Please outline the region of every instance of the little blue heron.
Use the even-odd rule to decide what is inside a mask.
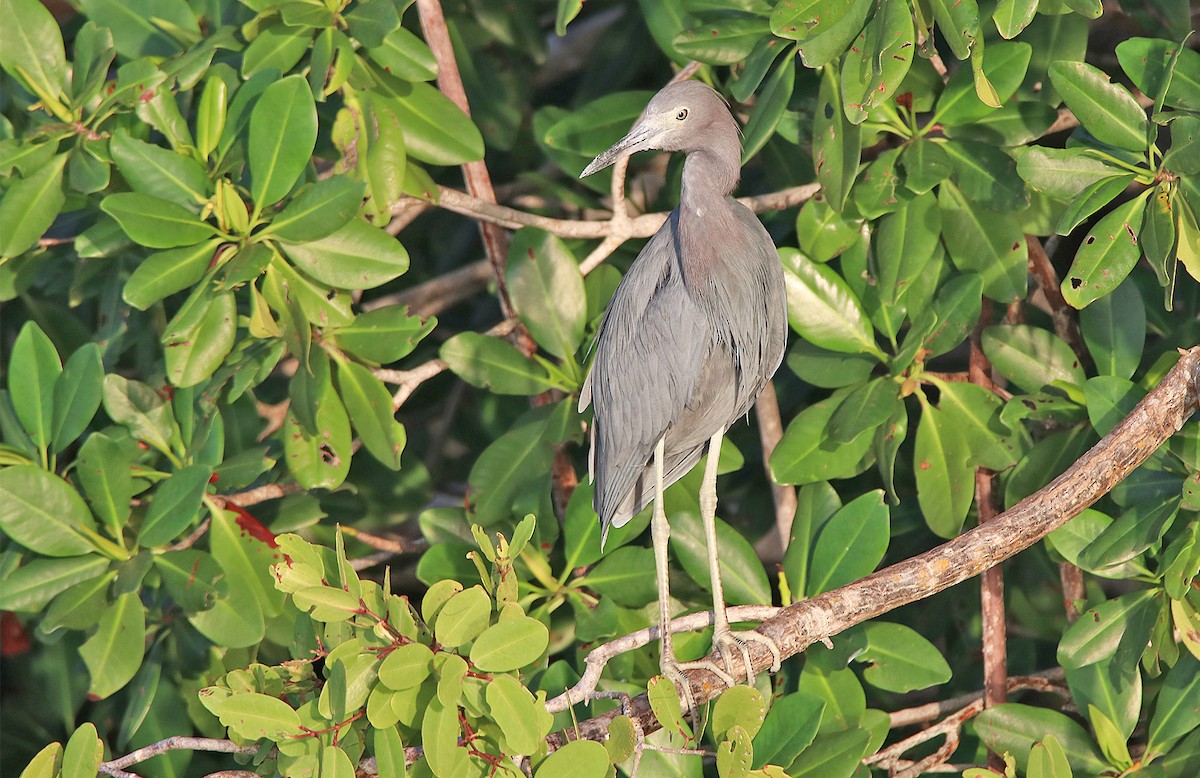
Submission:
[[[607,167],[620,158],[642,150],[684,151],[680,204],[642,250],[613,295],[594,345],[595,358],[580,395],[580,410],[592,404],[590,471],[595,485],[594,506],[600,518],[603,544],[611,527],[621,527],[653,499],[652,534],[658,585],[662,673],[676,681],[696,711],[683,669],[709,668],[731,686],[735,683],[733,656],[741,656],[749,680],[754,676],[745,642],[760,640],[772,651],[776,671],[780,662],[778,646],[758,632],[731,632],[726,613],[717,555],[715,519],[717,465],[723,433],[748,411],[782,360],[786,345],[786,300],[783,273],[774,243],[754,213],[730,196],[739,178],[741,147],[738,127],[722,97],[703,83],[688,81],[668,85],[654,96],[630,132],[586,167],[581,178]],[[713,645],[726,667],[709,662],[677,663],[671,644],[667,556],[669,528],[663,503],[663,489],[685,475],[708,452],[699,502],[707,545],[714,609]]]

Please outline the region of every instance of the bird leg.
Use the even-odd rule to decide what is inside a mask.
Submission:
[[[719,567],[715,518],[717,500],[716,483],[719,454],[723,436],[723,431],[714,435],[710,440],[707,460],[699,498],[701,514],[707,545],[714,611],[714,623],[713,646],[721,657],[725,666],[725,672],[721,672],[712,662],[697,662],[687,666],[703,667],[716,673],[730,686],[734,685],[734,652],[742,659],[748,683],[753,684],[755,675],[746,645],[752,641],[763,643],[770,651],[773,657],[771,672],[777,672],[781,664],[781,653],[777,644],[770,638],[756,631],[741,631],[734,633],[729,626]]]
[[[670,532],[663,499],[664,479],[665,437],[658,441],[654,454],[655,486],[654,508],[652,513],[651,530],[656,567],[659,610],[660,650],[660,670],[663,676],[669,678],[684,695],[692,716],[693,725],[699,726],[699,710],[688,679],[683,671],[685,667],[676,660],[673,648],[672,634],[670,630],[670,601],[668,563],[667,557]]]

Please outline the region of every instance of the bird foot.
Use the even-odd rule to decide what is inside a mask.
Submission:
[[[719,673],[730,687],[735,684],[734,675],[735,657],[740,657],[745,671],[746,683],[754,685],[755,675],[748,649],[749,642],[757,642],[766,646],[771,653],[773,658],[770,672],[775,673],[780,669],[782,659],[780,649],[774,640],[756,631],[743,631],[735,632],[727,628],[714,632],[713,647],[721,657],[726,669],[726,673]]]
[[[685,671],[701,664],[692,662],[684,663],[677,662],[673,657],[665,657],[660,662],[660,673],[673,682],[677,690],[682,693],[690,714],[693,730],[697,732],[701,722],[699,708],[691,688],[690,682]]]

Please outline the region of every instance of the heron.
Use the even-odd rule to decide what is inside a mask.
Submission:
[[[749,683],[755,677],[746,644],[762,641],[773,655],[773,672],[779,669],[780,651],[772,640],[757,632],[731,631],[721,583],[715,527],[717,466],[723,435],[732,424],[745,415],[781,363],[786,346],[787,312],[784,275],[774,242],[753,212],[730,196],[740,177],[741,131],[721,95],[697,80],[667,85],[653,97],[629,133],[597,157],[581,172],[583,178],[641,150],[684,152],[680,202],[640,253],[616,289],[593,342],[594,360],[582,387],[579,408],[593,407],[589,469],[595,487],[593,503],[601,524],[602,548],[611,528],[623,526],[653,500],[651,530],[657,577],[661,673],[677,683],[695,714],[696,706],[683,670],[703,667],[733,687],[736,658],[741,658]],[[675,659],[669,627],[668,525],[662,491],[689,472],[707,451],[699,502],[707,547],[714,611],[713,646],[724,666],[711,662],[680,662]]]

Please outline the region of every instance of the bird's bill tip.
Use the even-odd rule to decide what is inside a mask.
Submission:
[[[638,151],[653,148],[653,134],[649,126],[639,122],[629,133],[596,157],[580,174],[581,179],[591,175],[614,164],[620,157],[630,155]]]

